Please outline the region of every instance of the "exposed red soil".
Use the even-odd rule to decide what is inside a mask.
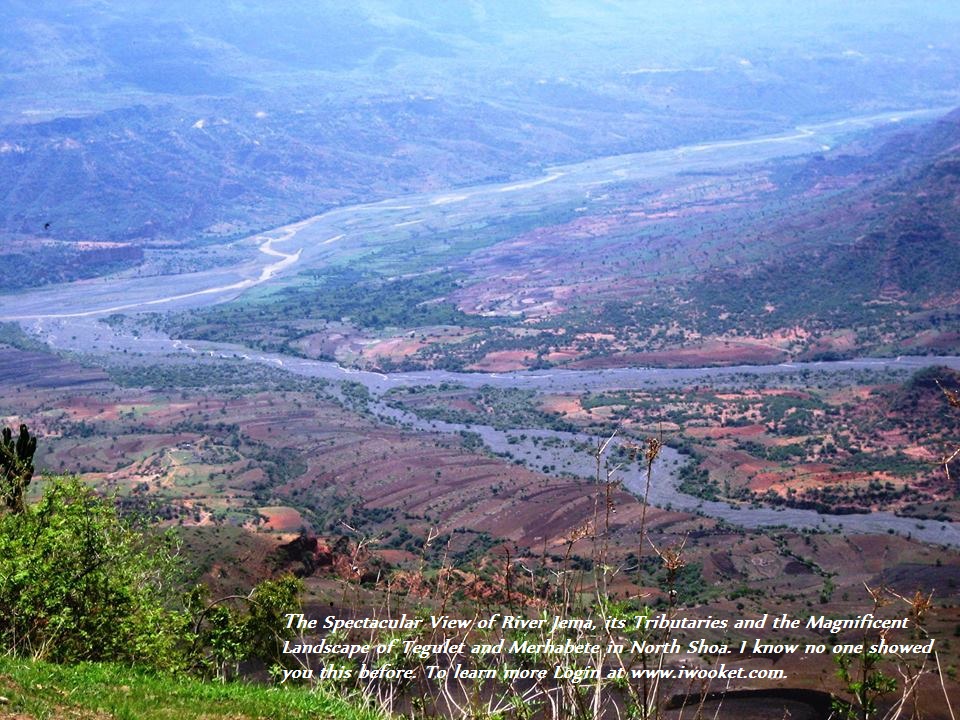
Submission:
[[[364,348],[363,355],[367,357],[374,358],[388,357],[395,358],[403,358],[413,355],[421,349],[429,344],[427,341],[422,341],[406,337],[396,337],[382,340],[374,341]]]
[[[758,424],[753,425],[731,426],[687,426],[685,429],[685,434],[697,438],[747,438],[762,435],[766,432],[765,426]]]
[[[72,387],[83,387],[85,391],[108,388],[111,384],[107,374],[98,368],[88,368],[74,362],[63,360],[52,354],[16,350],[0,344],[0,364],[4,369],[5,376],[19,388],[29,388],[36,390],[47,388],[55,388],[61,390]]]
[[[185,507],[266,510],[271,533],[244,533],[242,543],[231,538],[218,547],[210,574],[225,586],[273,573],[269,552],[280,542],[272,533],[294,528],[290,507],[300,498],[331,497],[372,508],[397,511],[383,526],[402,525],[419,537],[436,528],[445,533],[463,527],[490,532],[529,558],[543,553],[563,555],[578,528],[587,528],[588,535],[574,542],[574,553],[591,556],[595,489],[590,483],[546,477],[496,458],[465,452],[456,438],[384,428],[310,394],[253,392],[237,397],[216,397],[205,392],[175,393],[175,404],[161,394],[145,391],[135,396],[141,410],[129,428],[141,428],[142,434],[119,432],[113,447],[104,441],[126,417],[95,412],[85,420],[99,436],[71,439],[71,455],[97,443],[107,468],[134,451],[151,453],[129,473],[149,478],[149,463],[164,449],[190,442],[194,450],[217,435],[217,423],[235,424],[244,442],[259,440],[269,449],[300,458],[308,467],[305,473],[271,488],[288,505],[259,509],[248,498],[253,483],[267,480],[262,468],[239,464],[237,471],[198,486],[173,487]],[[689,563],[700,565],[706,583],[747,580],[762,596],[742,599],[750,613],[792,596],[814,599],[824,584],[821,575],[806,572],[768,537],[740,531],[718,530],[712,520],[650,508],[646,520],[651,539],[660,550],[686,541]],[[833,575],[837,588],[831,611],[863,612],[862,582],[877,583],[886,569],[895,568],[904,583],[948,576],[930,576],[936,557],[952,563],[956,555],[885,536],[797,536],[785,531],[780,539]],[[779,491],[784,482],[834,483],[851,480],[863,482],[877,475],[833,475],[825,463],[802,463],[789,473],[774,473],[779,465],[751,459],[750,454],[721,448],[714,454],[722,467],[739,475],[770,472],[770,485]],[[644,557],[654,552],[640,537],[641,503],[619,490],[612,495],[615,512],[610,515],[612,556],[619,559],[642,545]],[[110,397],[89,397],[72,388],[64,395],[79,398],[76,408],[130,408],[131,392],[103,384]],[[724,441],[753,436],[761,424],[735,428],[701,428],[699,437]],[[403,550],[373,550],[386,561],[404,564],[416,562],[416,554]],[[710,601],[709,612],[743,615],[733,602],[720,597]],[[579,401],[564,397],[545,400],[546,406],[578,411]],[[55,403],[54,394],[22,392],[26,404]],[[637,588],[618,575],[611,589],[616,593],[637,593]],[[196,426],[197,432],[175,434],[168,429],[180,421]],[[204,542],[213,547],[214,536],[232,527],[210,527]],[[475,587],[478,598],[495,590],[488,584]],[[658,598],[662,593],[647,583],[642,591]],[[355,571],[345,566],[338,569],[347,578]],[[8,405],[19,396],[8,388]],[[212,515],[204,509],[203,522],[211,522]],[[838,598],[849,592],[849,605]]]
[[[260,515],[264,516],[267,520],[262,524],[266,529],[279,532],[296,532],[307,526],[307,524],[301,514],[294,508],[282,506],[276,506],[274,507],[261,507],[259,510]]]
[[[580,403],[579,398],[568,396],[546,396],[541,401],[541,407],[548,412],[553,412],[562,415],[568,415],[585,414]]]

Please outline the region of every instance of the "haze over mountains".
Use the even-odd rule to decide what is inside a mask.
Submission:
[[[28,271],[3,274],[4,287],[12,288],[93,275],[140,263],[149,250],[231,239],[333,206],[438,188],[537,175],[546,165],[714,139],[761,135],[806,122],[893,109],[952,105],[959,99],[960,63],[952,41],[960,24],[950,2],[925,3],[922,13],[901,2],[865,3],[726,3],[690,10],[674,3],[484,2],[466,3],[372,2],[351,3],[135,2],[14,2],[0,10],[0,198],[7,267],[15,262]],[[87,241],[122,245],[80,246]]]

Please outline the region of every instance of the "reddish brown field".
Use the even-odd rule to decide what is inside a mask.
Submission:
[[[713,341],[694,347],[643,353],[623,353],[605,357],[591,358],[570,363],[566,366],[572,369],[595,369],[619,367],[634,365],[649,365],[661,367],[700,367],[714,365],[761,364],[781,362],[787,357],[786,352],[777,348],[759,344]]]
[[[685,613],[734,617],[772,612],[819,612],[818,598],[828,594],[830,613],[855,615],[869,608],[863,585],[887,584],[906,597],[919,589],[935,589],[941,605],[960,605],[960,558],[955,554],[896,537],[802,534],[786,530],[762,533],[721,526],[710,519],[653,507],[646,512],[647,538],[640,538],[642,503],[621,489],[612,491],[610,516],[592,483],[543,475],[503,459],[465,450],[459,437],[408,432],[379,424],[309,389],[152,390],[119,388],[101,373],[61,361],[51,362],[8,352],[7,359],[19,368],[21,383],[0,385],[0,410],[8,421],[43,428],[41,466],[62,462],[102,487],[117,489],[125,502],[158,502],[173,513],[162,521],[182,528],[189,552],[210,580],[229,592],[295,563],[277,563],[277,551],[305,526],[322,533],[326,553],[340,534],[348,537],[347,556],[329,558],[308,582],[313,598],[340,597],[346,590],[358,541],[366,541],[371,560],[405,568],[412,584],[425,582],[417,573],[423,551],[390,545],[399,527],[419,539],[438,533],[445,538],[439,556],[464,550],[483,532],[491,538],[481,561],[558,568],[569,550],[573,557],[590,558],[596,550],[592,528],[604,529],[609,516],[609,561],[617,571],[609,588],[615,598],[665,599],[658,553],[683,546],[683,560],[699,583]],[[618,401],[636,427],[671,427],[695,443],[704,443],[705,467],[760,492],[770,489],[780,493],[839,481],[830,463],[809,460],[788,464],[756,457],[735,444],[747,440],[775,447],[785,444],[760,417],[740,426],[717,426],[721,417],[737,422],[769,400],[811,402],[818,394],[791,389],[714,393],[707,389],[685,388],[647,410]],[[834,687],[830,661],[812,665],[787,656],[779,661],[793,673],[790,685]],[[564,419],[593,424],[609,412],[610,404],[585,410],[578,397],[553,395],[539,409],[565,413]],[[827,401],[852,404],[836,422],[843,424],[879,401],[871,391],[842,389]],[[960,617],[949,607],[931,616],[931,631],[948,638]],[[839,473],[844,482],[863,483],[879,474]],[[476,597],[489,597],[494,587],[476,577]],[[653,561],[638,579],[635,556]],[[69,379],[59,387],[43,374],[53,371]],[[473,411],[479,406],[465,395],[457,407]],[[876,442],[891,442],[901,435],[887,433]],[[689,414],[685,420],[670,420],[673,411]],[[285,470],[276,459],[294,463]]]
[[[266,519],[263,525],[266,529],[277,532],[284,533],[297,532],[309,525],[303,517],[296,509],[283,506],[276,507],[263,507],[259,508],[259,513]]]
[[[535,353],[524,351],[507,351],[488,352],[480,361],[473,363],[466,368],[471,371],[486,372],[506,372],[525,368],[535,357]]]
[[[762,425],[756,424],[755,425],[737,426],[693,426],[686,429],[685,434],[694,438],[748,438],[762,435],[766,432],[766,428]]]

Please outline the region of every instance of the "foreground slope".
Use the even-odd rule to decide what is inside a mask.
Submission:
[[[9,719],[76,717],[94,720],[135,717],[141,720],[161,720],[174,716],[192,718],[227,718],[231,720],[250,720],[268,717],[274,720],[373,720],[383,717],[377,713],[361,709],[325,692],[298,688],[271,688],[238,682],[223,684],[167,676],[149,671],[106,664],[84,664],[65,666],[0,657],[0,718]]]

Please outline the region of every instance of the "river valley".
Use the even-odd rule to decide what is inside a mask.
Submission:
[[[385,239],[401,242],[412,229],[426,222],[437,232],[495,214],[508,213],[583,194],[589,187],[641,177],[651,178],[820,151],[854,130],[933,115],[936,111],[926,110],[850,119],[801,128],[783,135],[682,147],[672,150],[600,159],[572,166],[549,168],[542,177],[526,181],[483,186],[341,208],[240,241],[249,251],[249,259],[240,265],[169,277],[119,277],[78,282],[56,287],[0,297],[0,319],[13,320],[54,349],[110,364],[180,362],[189,357],[206,363],[225,360],[264,364],[306,377],[360,383],[376,397],[394,388],[452,383],[475,389],[484,386],[572,392],[711,384],[734,385],[756,377],[787,377],[810,373],[905,372],[938,363],[960,370],[960,357],[867,358],[816,363],[673,369],[634,367],[598,370],[546,370],[497,373],[458,373],[438,370],[384,374],[346,368],[335,363],[262,352],[237,345],[173,339],[158,331],[100,321],[113,313],[166,312],[221,302],[305,267],[315,268],[346,253],[362,261],[363,254]],[[707,515],[746,527],[781,526],[862,533],[894,532],[930,542],[960,547],[960,529],[953,524],[898,517],[889,512],[835,516],[805,510],[729,504],[702,500],[679,492],[674,471],[684,460],[677,452],[666,447],[647,490],[646,476],[638,469],[623,470],[624,485],[656,505]],[[419,431],[453,433],[467,430],[479,434],[489,449],[533,465],[553,464],[564,472],[588,478],[592,476],[592,458],[575,446],[589,439],[570,434],[534,428],[505,431],[488,426],[426,421],[376,400],[372,407],[381,418]],[[560,440],[548,449],[540,444],[547,439]]]

